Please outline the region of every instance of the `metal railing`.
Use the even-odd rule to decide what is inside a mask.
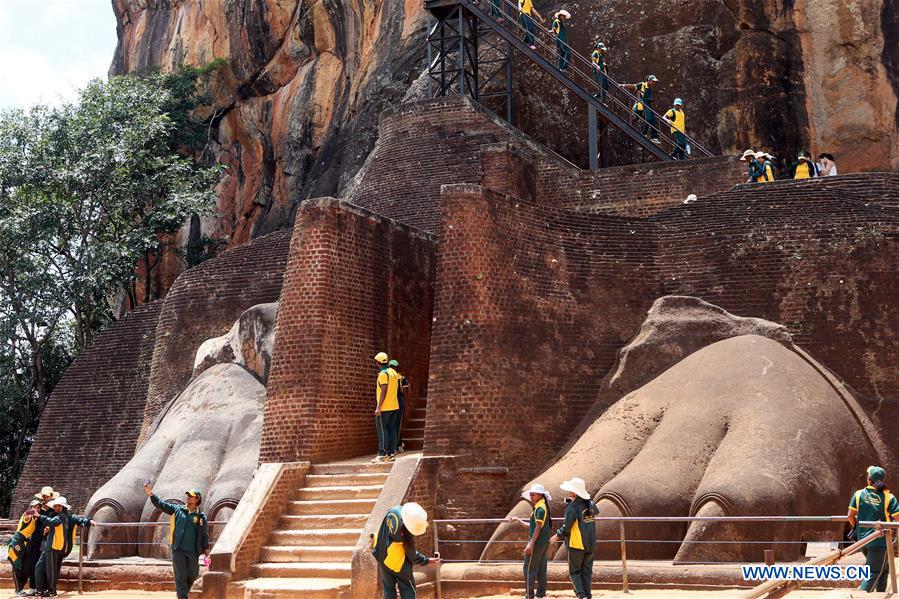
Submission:
[[[805,545],[809,543],[828,543],[837,546],[846,542],[843,538],[826,541],[753,540],[741,541],[686,539],[659,540],[655,539],[627,539],[626,528],[627,523],[683,523],[698,522],[741,523],[844,523],[849,521],[846,515],[803,516],[772,516],[618,516],[614,517],[596,516],[594,522],[619,522],[619,537],[612,539],[597,539],[597,544],[619,544],[622,576],[622,590],[628,593],[627,544],[642,543],[717,544],[740,545]],[[812,559],[807,565],[826,565],[858,552],[874,540],[882,537],[886,538],[891,593],[898,593],[893,540],[893,529],[899,529],[899,522],[859,521],[858,526],[874,529],[873,533],[842,549],[835,549],[825,555]],[[432,528],[434,552],[440,553],[440,544],[511,544],[524,545],[527,540],[440,539],[439,525],[482,524],[501,524],[515,522],[514,518],[489,519],[434,519]],[[748,591],[744,599],[755,599],[774,591],[786,593],[802,585],[797,581],[771,580]],[[468,559],[449,560],[443,559],[444,563],[501,564],[519,563],[511,560],[496,560]],[[437,597],[441,597],[441,573],[438,565],[436,576]],[[746,564],[746,561],[732,562],[688,562],[688,564]],[[766,559],[770,556],[766,550]]]
[[[596,97],[600,97],[603,104],[620,116],[625,115],[630,119],[635,119],[637,123],[631,122],[631,126],[635,128],[641,127],[646,119],[636,116],[631,108],[636,104],[641,103],[636,94],[629,91],[624,83],[620,83],[607,74],[602,76],[608,81],[608,90],[603,90],[601,84],[594,77],[595,68],[592,60],[578,52],[568,44],[564,43],[570,54],[568,71],[570,78],[584,89],[596,92]],[[532,19],[535,30],[533,45],[548,52],[554,57],[557,51],[554,32]],[[501,6],[505,6],[506,10],[501,12],[512,27],[506,27],[522,35],[527,34],[527,29],[518,21],[518,4],[510,0],[500,0]],[[645,111],[653,116],[656,126],[651,128],[660,139],[668,143],[673,150],[677,147],[672,137],[663,131],[665,127],[670,127],[659,113],[643,102]],[[688,144],[702,157],[711,157],[715,155],[691,136],[684,134]],[[494,0],[463,0],[490,9]]]

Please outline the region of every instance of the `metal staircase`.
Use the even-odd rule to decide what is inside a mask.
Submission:
[[[426,0],[424,5],[437,22],[428,31],[428,79],[430,96],[468,95],[514,124],[512,103],[513,79],[513,49],[537,65],[588,106],[590,168],[597,168],[597,123],[602,127],[613,126],[650,155],[660,160],[673,160],[672,156],[641,133],[645,122],[633,113],[632,108],[637,101],[636,95],[610,77],[604,101],[600,97],[600,88],[594,78],[592,61],[571,49],[571,66],[564,73],[554,64],[556,55],[554,33],[534,22],[537,49],[533,50],[521,39],[525,31],[518,18],[517,5],[508,0],[499,0],[500,18],[492,16],[493,0]],[[674,140],[666,133],[671,129],[653,109],[658,137],[665,147],[674,148]],[[687,140],[693,152],[688,158],[702,158],[714,155],[688,135]]]

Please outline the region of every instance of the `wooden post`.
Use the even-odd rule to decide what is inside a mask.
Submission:
[[[85,547],[84,538],[84,527],[82,526],[79,531],[79,557],[78,580],[78,595],[83,594],[83,560]]]
[[[894,595],[899,591],[897,588],[897,578],[895,560],[895,554],[893,544],[893,529],[888,527],[885,529],[885,533],[890,585],[890,593]]]
[[[435,585],[436,591],[436,599],[442,599],[442,586],[441,573],[442,565],[438,564],[436,567]],[[439,554],[439,545],[438,528],[436,524],[433,526],[434,554],[436,558]]]
[[[621,545],[620,549],[621,553],[623,583],[623,592],[628,593],[627,561],[626,554],[626,546],[625,525],[624,521],[620,521],[620,541]]]

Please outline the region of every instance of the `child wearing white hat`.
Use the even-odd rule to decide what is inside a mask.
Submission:
[[[55,516],[39,515],[37,527],[50,529],[44,539],[43,550],[36,566],[36,591],[39,596],[55,596],[57,582],[60,574],[62,561],[73,549],[76,526],[88,527],[96,525],[95,521],[77,516],[69,512],[71,508],[64,496],[58,496],[47,503],[47,507],[55,512]]]
[[[517,522],[529,527],[529,540],[525,550],[523,569],[524,573],[526,589],[526,599],[541,599],[546,596],[547,586],[547,575],[549,540],[552,523],[549,503],[552,498],[541,483],[534,483],[531,487],[522,493],[521,497],[531,504],[532,510],[529,522],[519,518],[514,518]]]
[[[420,536],[427,531],[428,519],[426,511],[418,503],[410,502],[400,506],[396,506],[387,511],[377,534],[372,537],[372,553],[378,563],[379,574],[383,587],[385,599],[397,599],[397,588],[402,599],[415,599],[416,591],[412,564],[425,565],[438,565],[442,562],[437,556],[429,558],[415,549],[414,536]]]
[[[596,540],[596,533],[594,520],[599,511],[586,488],[584,479],[575,477],[561,484],[561,489],[569,494],[564,523],[552,538],[551,543],[565,538],[568,551],[569,574],[578,599],[590,599],[592,595],[592,572]]]

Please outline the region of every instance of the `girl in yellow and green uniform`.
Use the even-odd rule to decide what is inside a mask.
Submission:
[[[605,103],[609,88],[608,71],[608,67],[604,57],[607,50],[605,44],[601,42],[597,42],[594,50],[591,55],[591,60],[594,66],[594,77],[599,89],[595,96]]]
[[[552,25],[552,29],[556,35],[556,43],[558,55],[558,66],[560,71],[565,71],[569,68],[571,59],[571,49],[568,44],[566,20],[570,18],[570,14],[565,10],[560,10],[555,15]]]
[[[15,532],[9,541],[7,558],[11,565],[16,594],[22,593],[26,584],[29,580],[29,570],[27,562],[30,552],[28,551],[32,537],[36,529],[39,513],[34,506],[39,506],[40,502],[35,500],[29,509],[21,516]]]
[[[564,522],[550,541],[555,542],[565,538],[568,553],[569,575],[578,599],[590,599],[592,595],[592,573],[596,541],[596,533],[594,520],[598,510],[585,486],[585,480],[578,478],[573,478],[561,484],[561,489],[569,493],[568,502]]]
[[[884,469],[877,466],[872,466],[867,469],[867,486],[853,494],[850,500],[848,515],[849,524],[853,527],[857,540],[861,540],[875,532],[873,528],[859,526],[857,522],[864,521],[874,522],[878,521],[889,522],[899,520],[899,502],[886,487]],[[881,537],[872,541],[862,549],[866,559],[866,563],[870,568],[870,577],[858,588],[867,592],[885,592],[888,575],[888,566],[885,539]]]
[[[671,156],[676,160],[685,160],[687,141],[685,131],[685,114],[683,110],[683,100],[680,98],[676,98],[671,109],[665,113],[664,118],[670,125],[674,143],[674,150]]]
[[[43,596],[55,596],[57,583],[60,573],[62,559],[71,552],[73,548],[78,526],[89,527],[96,523],[92,520],[77,516],[69,512],[70,507],[67,502],[65,497],[60,496],[46,505],[56,513],[52,517],[44,515],[39,516],[37,526],[49,528],[49,533],[45,536],[43,550],[36,566],[36,574],[37,592]]]
[[[526,599],[542,598],[546,596],[547,586],[547,570],[549,553],[550,533],[552,526],[552,521],[549,504],[551,497],[542,484],[535,483],[529,489],[522,493],[522,498],[530,503],[532,509],[529,521],[518,518],[513,519],[529,527],[529,540],[525,550],[523,567],[526,589]]]
[[[401,599],[415,599],[416,591],[412,564],[427,565],[438,565],[440,561],[439,557],[429,558],[415,549],[414,536],[420,536],[427,531],[427,514],[421,506],[413,502],[400,506],[396,506],[388,510],[377,533],[372,540],[372,553],[377,562],[385,599],[397,599],[397,588]]]
[[[525,30],[523,41],[530,46],[531,50],[536,50],[536,39],[534,33],[535,29],[534,22],[534,16],[542,23],[544,19],[534,7],[532,0],[518,0],[519,20],[520,24]]]

